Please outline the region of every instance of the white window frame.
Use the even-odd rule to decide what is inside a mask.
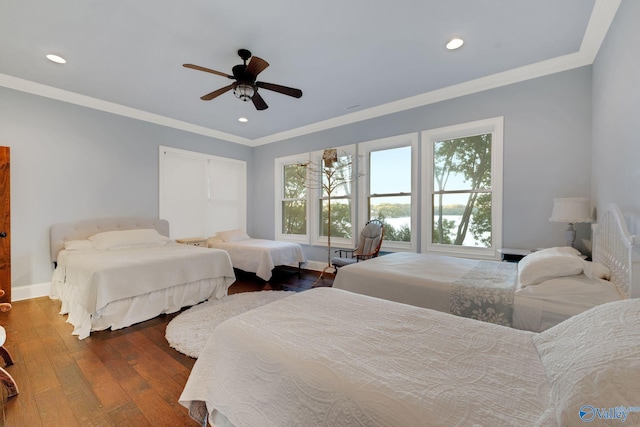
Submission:
[[[358,187],[360,184],[358,176],[358,165],[357,146],[355,144],[345,146],[335,147],[339,156],[351,156],[354,160],[352,175],[353,179],[351,183],[351,213],[352,235],[351,239],[339,238],[331,235],[331,247],[348,248],[353,248],[360,232],[356,221],[357,197]],[[327,236],[319,236],[318,226],[320,221],[319,214],[319,201],[322,195],[322,190],[316,177],[314,181],[307,174],[308,184],[308,218],[307,223],[308,227],[313,227],[310,231],[311,245],[326,246],[328,242]],[[310,158],[313,163],[319,167],[322,163],[323,150],[310,153]]]
[[[502,246],[502,218],[503,196],[503,136],[504,118],[501,116],[482,120],[424,131],[421,135],[422,158],[421,162],[422,178],[422,201],[421,205],[422,217],[421,230],[422,228],[421,252],[435,252],[461,256],[491,259],[500,259],[499,251]],[[465,137],[485,133],[492,133],[492,169],[491,173],[492,211],[492,248],[478,248],[466,246],[432,244],[432,194],[434,186],[433,171],[433,148],[435,142]]]
[[[368,220],[368,199],[370,195],[370,156],[371,152],[404,147],[411,146],[411,193],[410,197],[411,201],[411,242],[392,242],[383,240],[382,251],[400,252],[405,251],[416,252],[418,240],[418,209],[419,205],[418,198],[418,146],[418,133],[406,134],[369,141],[363,142],[358,145],[360,155],[360,172],[363,176],[360,182],[358,204],[359,219],[358,224],[360,230]]]
[[[309,244],[310,211],[311,207],[309,202],[312,200],[308,186],[306,191],[307,223],[306,232],[304,235],[282,234],[282,202],[284,199],[284,167],[288,165],[293,165],[307,163],[310,159],[310,153],[299,154],[275,159],[275,239],[281,241],[285,241],[303,244]]]

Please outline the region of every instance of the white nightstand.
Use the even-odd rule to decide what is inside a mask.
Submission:
[[[188,238],[176,239],[176,242],[179,243],[193,246],[206,247],[207,247],[207,239],[199,237],[195,237],[197,238]]]

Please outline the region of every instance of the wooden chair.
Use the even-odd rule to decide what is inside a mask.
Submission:
[[[1,358],[4,363],[4,367],[0,367],[0,383],[6,387],[7,393],[7,397],[13,397],[19,393],[18,387],[15,381],[11,375],[4,368],[8,366],[13,365],[13,361],[9,352],[2,346],[0,346],[0,354]],[[0,327],[1,328],[0,335],[2,344],[4,344],[4,340],[6,336],[6,331],[5,333],[4,328]]]
[[[6,387],[7,397],[13,397],[19,393],[17,385],[13,377],[3,368],[13,365],[13,360],[9,352],[3,347],[6,340],[6,332],[4,327],[0,326],[0,359],[5,363],[0,369],[0,383]],[[4,312],[9,311],[12,307],[10,303],[0,303],[0,311]],[[0,289],[0,297],[4,296],[5,291]]]
[[[383,223],[379,220],[375,219],[367,222],[360,234],[359,245],[354,249],[339,249],[333,252],[338,253],[338,257],[332,258],[331,262],[337,274],[338,268],[361,261],[376,257],[378,256],[384,235],[384,230]]]

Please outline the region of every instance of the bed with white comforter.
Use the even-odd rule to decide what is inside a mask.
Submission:
[[[74,326],[73,334],[82,339],[88,337],[91,331],[122,328],[157,316],[163,313],[171,313],[209,299],[225,296],[229,287],[236,279],[228,254],[224,251],[179,244],[151,228],[121,229],[107,231],[86,235],[95,231],[94,225],[87,228],[87,222],[82,222],[83,226],[76,228],[62,223],[52,228],[52,258],[56,264],[52,277],[50,298],[61,300],[61,314],[68,314],[67,321]],[[108,220],[96,220],[100,230],[109,229],[115,223],[133,227],[133,220],[121,219],[115,222]],[[73,238],[57,240],[60,229],[71,230]],[[135,223],[141,227],[151,223],[136,218]]]
[[[521,329],[540,332],[594,306],[626,298],[631,295],[634,236],[630,235],[618,207],[612,204],[601,216],[600,223],[594,226],[594,262],[586,261],[578,251],[570,247],[544,249],[526,256],[518,264],[505,262],[469,259],[434,254],[394,253],[340,268],[334,282],[333,287],[367,295]]]
[[[288,426],[473,426],[536,426],[577,425],[581,406],[611,407],[636,405],[640,390],[640,301],[628,300],[597,307],[541,334],[513,329],[417,307],[330,288],[318,288],[290,296],[231,318],[215,328],[193,369],[179,401],[196,420],[221,427]],[[640,422],[639,414],[629,414],[627,423]]]
[[[549,251],[556,254],[551,263],[563,263],[564,268],[556,273],[550,272],[549,264],[546,260],[531,266],[535,270],[536,284],[523,285],[519,268],[527,273],[527,265],[495,261],[476,260],[429,254],[395,253],[340,268],[332,287],[358,293],[498,324],[536,332],[540,332],[570,317],[596,305],[625,298],[618,287],[609,280],[584,273],[583,265],[590,265],[576,254],[559,253],[564,249],[554,248],[535,255],[539,258]]]
[[[513,309],[513,295],[517,282],[517,264],[428,254],[404,253],[393,253],[340,268],[332,287],[398,302],[474,318],[508,326],[511,325]]]
[[[238,229],[219,232],[207,240],[207,246],[227,251],[235,268],[248,272],[254,273],[260,278],[268,282],[272,276],[272,272],[275,267],[293,265],[298,267],[307,262],[306,257],[300,244],[262,239],[251,238],[243,231]]]

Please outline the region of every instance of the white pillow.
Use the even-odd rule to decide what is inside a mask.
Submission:
[[[157,246],[167,243],[170,239],[159,234],[157,230],[153,229],[133,229],[131,230],[122,230],[103,232],[94,235],[88,238],[95,244],[96,249],[112,249],[136,247]]]
[[[581,255],[580,251],[570,246],[565,246],[561,247],[555,247],[538,250],[537,252],[558,252],[576,255],[581,257]]]
[[[230,230],[218,232],[216,235],[222,239],[226,242],[234,242],[251,239],[246,232],[240,229],[233,229],[235,230]]]
[[[610,269],[601,263],[597,262],[592,262],[583,260],[583,264],[584,274],[590,278],[610,280]]]
[[[584,267],[583,260],[579,255],[578,251],[569,247],[561,247],[559,248],[549,248],[534,252],[524,257],[518,264],[518,280],[520,288],[538,284],[546,280],[561,277],[575,275],[582,273]]]
[[[64,248],[67,250],[84,250],[93,249],[95,246],[93,241],[89,240],[70,240],[64,242]]]
[[[585,422],[596,420],[596,425],[640,425],[640,413],[629,412],[626,423],[621,423],[621,419],[610,420],[611,424],[605,424],[606,420],[600,419],[596,410],[623,407],[637,406],[640,395],[640,299],[634,298],[600,305],[573,317],[539,334],[532,336],[532,341],[538,352],[550,385],[551,399],[555,406],[558,425],[581,425]]]

